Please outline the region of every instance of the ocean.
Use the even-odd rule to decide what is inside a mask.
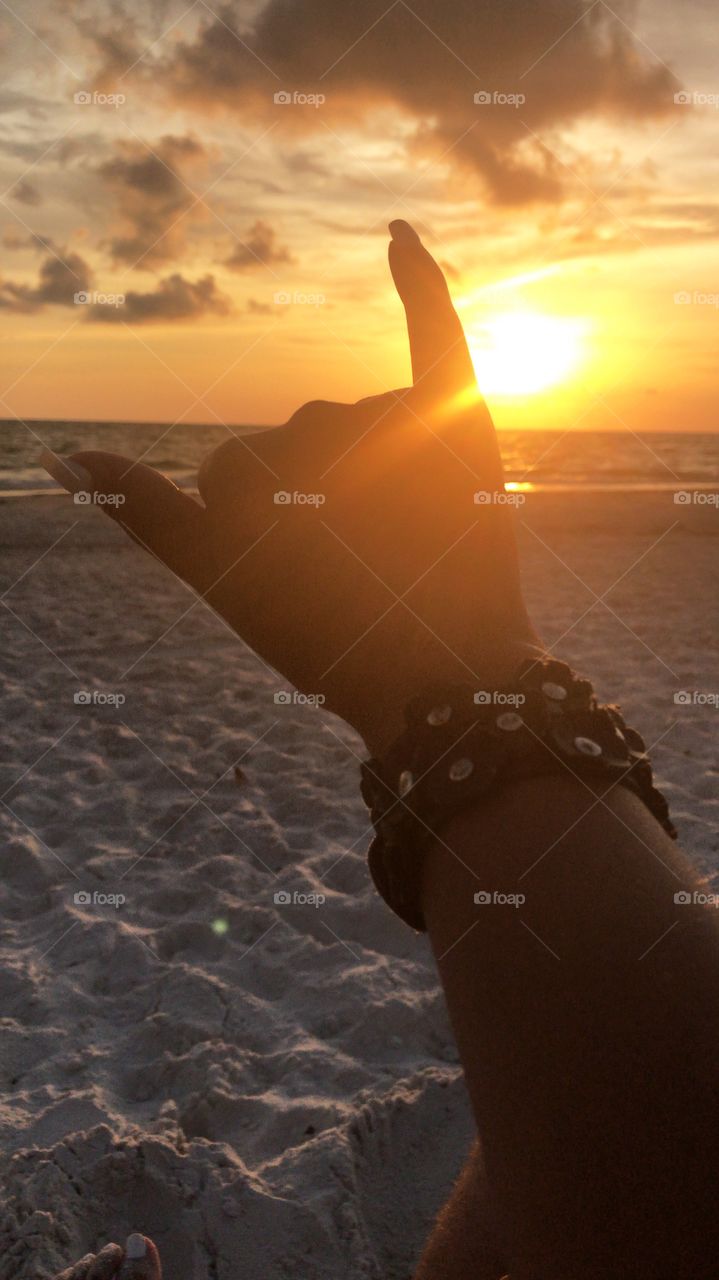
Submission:
[[[508,481],[515,485],[540,489],[668,490],[688,487],[719,488],[719,433],[666,432],[636,434],[624,429],[615,431],[502,431],[499,436]],[[19,421],[0,420],[0,496],[8,497],[59,491],[36,460],[43,446],[64,454],[87,449],[101,449],[121,453],[159,468],[182,487],[193,487],[201,458],[233,434],[242,435],[261,429],[255,426],[230,427],[211,425],[103,422]]]

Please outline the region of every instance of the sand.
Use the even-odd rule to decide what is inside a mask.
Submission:
[[[3,809],[2,1074],[0,1103],[3,1197],[0,1280],[43,1280],[84,1252],[136,1229],[152,1235],[162,1249],[168,1280],[361,1280],[408,1280],[429,1227],[474,1138],[455,1047],[426,940],[405,928],[377,898],[366,871],[367,815],[356,791],[362,744],[351,730],[320,709],[274,703],[281,683],[188,591],[130,543],[97,511],[48,497],[0,501],[5,596]],[[709,875],[718,863],[718,710],[711,702],[675,704],[675,692],[719,693],[718,510],[675,507],[670,495],[547,495],[533,495],[520,511],[526,592],[544,639],[594,679],[604,696],[619,700],[654,748],[656,772],[671,801],[684,845]],[[124,695],[123,704],[74,702],[79,691]]]

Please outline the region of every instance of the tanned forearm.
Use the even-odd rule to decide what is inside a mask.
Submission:
[[[636,797],[617,785],[600,801],[581,781],[559,776],[521,781],[450,824],[424,864],[423,907],[448,1003],[482,1144],[499,1239],[512,1280],[714,1280],[719,1273],[718,1188],[719,1104],[717,1099],[719,931],[711,908],[675,904],[675,893],[695,889],[695,878],[682,855]],[[474,903],[476,892],[525,895],[522,905]]]

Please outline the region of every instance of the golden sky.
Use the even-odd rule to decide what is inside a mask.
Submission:
[[[44,2],[9,0],[0,20],[3,64],[0,200],[4,252],[0,289],[0,417],[249,423],[281,422],[308,398],[351,400],[406,383],[410,372],[400,307],[386,265],[387,222],[399,216],[413,222],[448,273],[487,398],[499,426],[707,430],[716,428],[719,206],[716,198],[719,77],[712,64],[719,21],[709,0],[638,5],[558,0],[551,6],[516,0],[422,2],[275,0],[262,4]]]

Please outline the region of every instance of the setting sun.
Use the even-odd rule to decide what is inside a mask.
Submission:
[[[528,311],[502,313],[481,325],[468,327],[468,340],[480,384],[486,395],[513,396],[531,395],[563,382],[575,374],[585,359],[584,341],[589,325],[583,320],[544,315]]]

